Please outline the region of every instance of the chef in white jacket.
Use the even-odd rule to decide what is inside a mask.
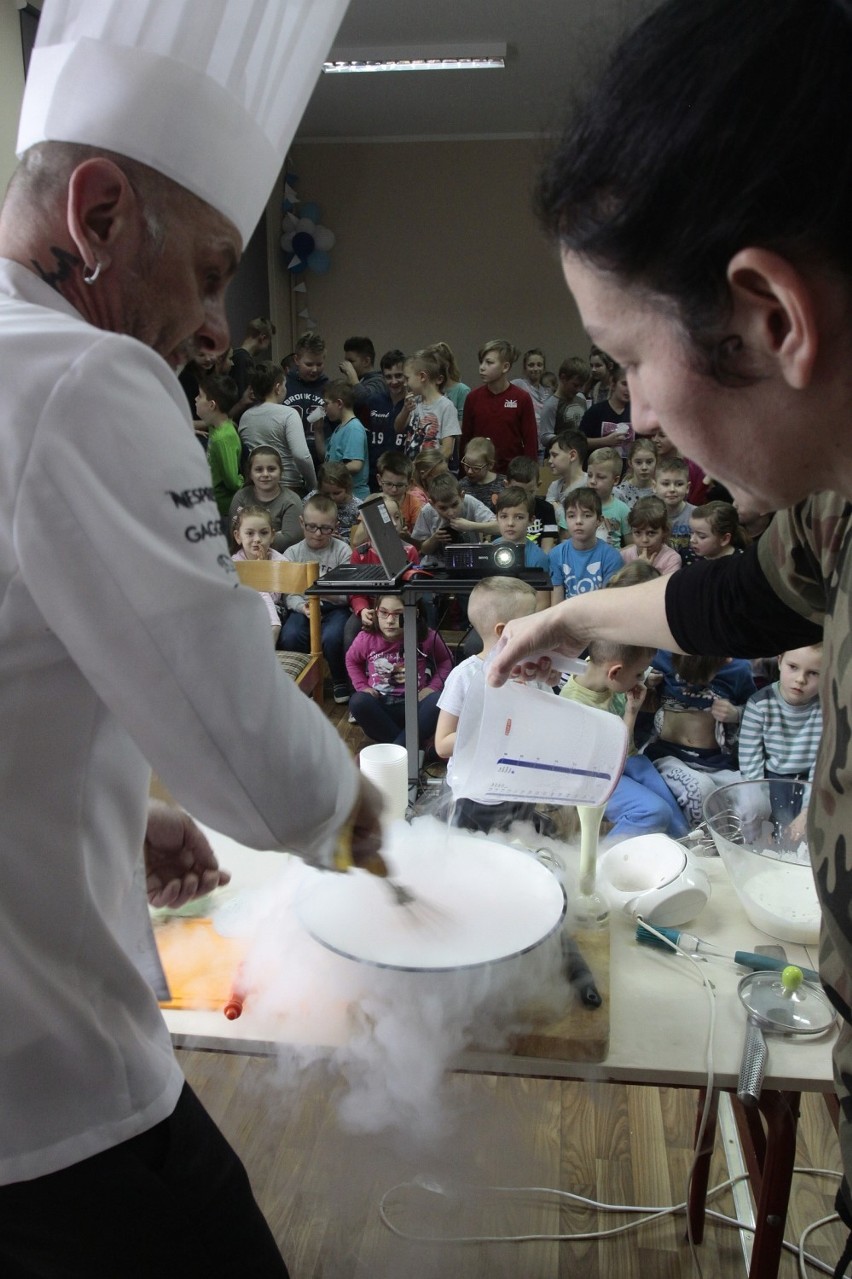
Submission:
[[[0,1274],[7,1276],[279,1276],[287,1273],[239,1163],[181,1079],[157,1003],[123,947],[144,902],[143,841],[151,900],[177,903],[224,880],[201,833],[179,812],[148,813],[151,766],[190,812],[252,847],[287,847],[326,865],[339,828],[354,821],[356,859],[378,849],[378,805],[330,724],[276,667],[262,599],[236,582],[205,465],[174,370],[194,351],[217,352],[229,344],[222,299],[246,241],[257,222],[347,0],[46,0],[27,82],[19,135],[20,162],[0,214],[0,716],[3,732],[0,831]]]

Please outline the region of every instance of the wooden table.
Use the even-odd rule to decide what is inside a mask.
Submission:
[[[709,1021],[708,999],[691,962],[635,942],[635,926],[623,916],[611,917],[610,1032],[608,1053],[602,1062],[468,1050],[452,1061],[453,1070],[705,1089],[707,1082],[706,1044]],[[807,1091],[833,1095],[831,1051],[836,1032],[814,1039],[769,1037],[769,1060],[761,1103],[765,1129],[758,1124],[756,1114],[740,1114],[740,1127],[756,1200],[756,1231],[750,1271],[751,1279],[773,1279],[777,1275],[792,1174],[800,1093]],[[168,1011],[164,1014],[176,1046],[255,1054],[274,1053],[282,1042],[333,1047],[346,1043],[349,1027],[347,1008],[342,1003],[311,1019],[287,1018],[286,1036],[247,1008],[241,1019],[229,1023],[221,1012]],[[735,1091],[747,1020],[736,991],[742,973],[731,963],[711,960],[702,965],[716,992],[716,1024],[712,1047],[716,1089]],[[718,857],[703,860],[713,887],[712,898],[689,928],[731,953],[774,940],[759,932],[747,920]],[[282,853],[248,851],[224,837],[210,833],[222,863],[234,872],[234,886],[264,886],[280,874]],[[715,1129],[715,1097],[711,1099],[711,1121],[694,1184],[690,1211],[695,1237],[700,1241],[703,1224],[703,1198]],[[790,961],[816,968],[815,952],[788,944]]]

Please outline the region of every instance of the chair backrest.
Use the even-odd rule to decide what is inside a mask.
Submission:
[[[260,591],[291,594],[303,594],[307,588],[317,581],[320,567],[317,562],[300,563],[274,559],[267,560],[236,560],[235,566],[242,583]]]
[[[302,594],[317,581],[319,574],[318,562],[299,563],[282,560],[236,560],[235,565],[239,578],[243,584],[259,591],[284,594]],[[313,655],[321,652],[321,611],[319,597],[309,597],[310,650]]]

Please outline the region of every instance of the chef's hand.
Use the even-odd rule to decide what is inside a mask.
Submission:
[[[385,878],[388,874],[388,868],[379,850],[382,842],[381,817],[383,806],[383,795],[368,778],[359,773],[359,787],[355,804],[348,820],[351,824],[351,854],[354,865]]]
[[[194,898],[202,896],[229,882],[231,873],[219,868],[214,852],[206,837],[188,815],[180,809],[152,799],[150,803],[144,850],[147,874],[146,885],[149,904],[155,907],[179,908]]]

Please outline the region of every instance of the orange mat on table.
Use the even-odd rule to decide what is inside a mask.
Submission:
[[[165,1009],[220,1010],[228,1003],[238,983],[240,968],[248,947],[245,939],[223,937],[216,932],[210,918],[173,918],[155,921],[154,936],[172,997],[169,1001],[161,1001],[160,1006]]]

